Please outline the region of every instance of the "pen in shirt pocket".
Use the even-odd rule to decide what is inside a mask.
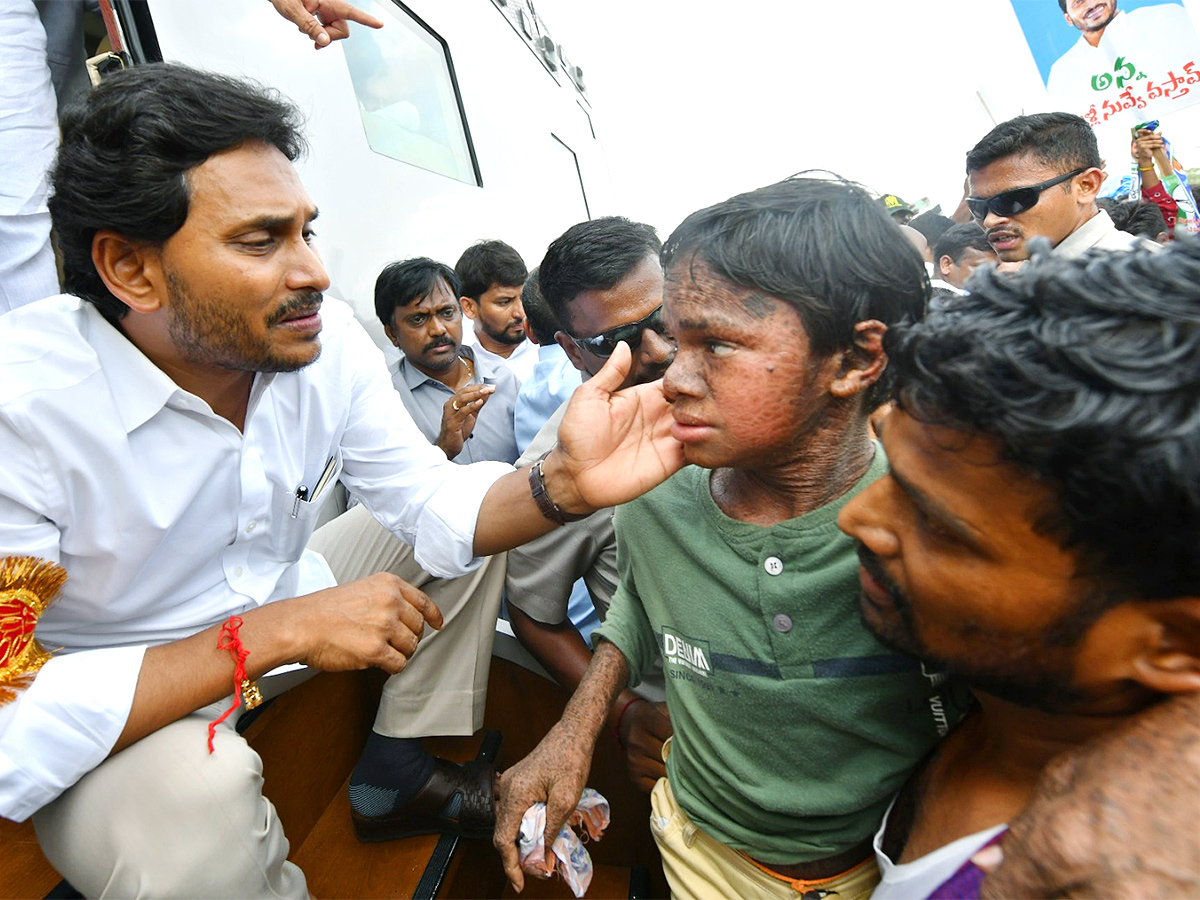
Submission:
[[[330,456],[311,494],[306,484],[300,484],[295,491],[295,497],[291,517],[297,519],[300,502],[315,502],[320,496],[330,480],[336,467],[336,456]]]

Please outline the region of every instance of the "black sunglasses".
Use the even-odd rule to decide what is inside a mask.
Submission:
[[[663,320],[662,306],[659,305],[645,317],[635,322],[618,326],[591,337],[577,338],[567,332],[567,335],[577,347],[601,358],[609,358],[619,342],[625,341],[632,351],[636,351],[640,344],[644,330],[649,329],[673,342],[665,327]]]
[[[999,216],[1008,217],[1024,212],[1037,204],[1041,193],[1048,188],[1061,183],[1086,171],[1089,167],[1083,167],[1050,180],[1035,185],[1008,190],[987,198],[968,197],[966,201],[971,215],[978,221],[984,221],[989,210]]]

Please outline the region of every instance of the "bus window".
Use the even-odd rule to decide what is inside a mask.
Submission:
[[[374,152],[472,185],[480,183],[447,46],[434,32],[400,5],[382,0],[363,0],[356,5],[388,22],[384,30],[356,29],[354,39],[344,42],[343,48],[368,143]]]
[[[541,186],[540,196],[546,201],[553,199],[564,221],[585,221],[591,218],[582,176],[576,154],[557,134],[551,134],[551,152],[556,162],[542,173],[543,182]]]

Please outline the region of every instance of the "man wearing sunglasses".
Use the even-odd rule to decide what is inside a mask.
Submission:
[[[1129,250],[1152,243],[1117,230],[1107,214],[1094,202],[1104,179],[1095,135],[1085,120],[1069,113],[1055,112],[1015,117],[995,127],[967,154],[966,165],[969,183],[968,206],[975,221],[985,229],[988,240],[1003,263],[1021,262],[1030,256],[1029,243],[1039,236],[1048,239],[1058,255],[1074,257],[1094,248],[1106,250]]]
[[[563,328],[555,337],[585,379],[596,373],[621,339],[630,344],[634,358],[626,386],[660,379],[676,353],[674,341],[665,333],[662,317],[663,276],[659,258],[661,243],[652,227],[620,217],[607,217],[575,225],[551,244],[538,273],[544,300]],[[605,617],[617,583],[613,508],[607,508],[549,533],[509,554],[507,582],[508,609],[515,634],[536,658],[569,691],[574,692],[592,657],[591,650],[568,616],[568,602],[574,582],[582,577],[601,620]],[[660,670],[635,690],[622,691],[610,709],[610,724],[626,751],[631,779],[647,794],[665,771],[660,749],[670,733]],[[517,464],[529,465],[554,445],[565,404],[550,418]]]

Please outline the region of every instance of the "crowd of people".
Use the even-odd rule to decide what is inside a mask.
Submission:
[[[0,815],[34,821],[45,856],[85,896],[308,896],[250,747],[223,713],[232,683],[247,709],[285,687],[271,671],[293,662],[328,671],[376,666],[390,674],[349,788],[354,828],[365,842],[436,832],[492,837],[514,888],[523,888],[517,827],[532,804],[546,802],[547,845],[580,798],[601,728],[618,734],[632,780],[651,796],[651,827],[673,897],[931,897],[1194,894],[1200,887],[1200,842],[1196,838],[1200,598],[1200,244],[1154,241],[1174,223],[1162,214],[1137,235],[1117,228],[1141,217],[1099,205],[1103,166],[1090,125],[1065,112],[1022,116],[1000,124],[966,153],[965,222],[925,215],[835,176],[799,175],[694,212],[662,242],[653,227],[614,215],[575,224],[550,244],[534,269],[499,239],[468,246],[454,265],[420,256],[388,264],[375,282],[375,313],[399,356],[390,369],[346,304],[332,298],[312,237],[313,206],[293,166],[305,144],[295,108],[248,82],[164,63],[113,74],[64,115],[48,204],[62,258],[62,294],[20,303],[0,321],[0,551],[62,566],[68,579],[36,624],[40,645],[64,650],[29,670],[16,699],[0,707]],[[504,772],[430,756],[421,739],[481,728],[492,638],[503,597],[515,635],[572,698],[536,750]],[[339,481],[351,508],[317,528]],[[1133,153],[1153,156],[1155,135],[1138,134]],[[6,568],[0,590],[30,590]]]

